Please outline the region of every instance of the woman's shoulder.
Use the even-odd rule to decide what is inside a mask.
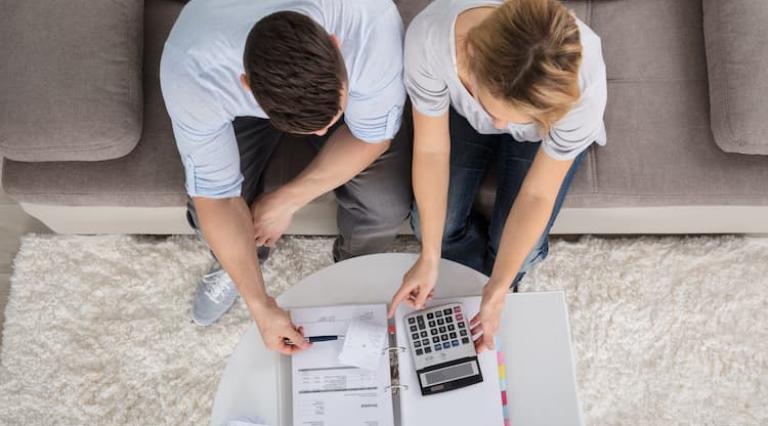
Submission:
[[[577,19],[582,47],[582,60],[579,71],[579,84],[581,92],[581,97],[575,109],[580,110],[589,109],[587,110],[603,111],[607,98],[607,84],[605,64],[603,58],[601,42],[600,37],[590,28],[584,23]]]
[[[448,22],[446,6],[450,6],[452,0],[435,0],[413,18],[406,30],[405,39],[405,46],[406,66],[420,64],[432,67],[442,63],[444,59],[450,57],[450,26]]]
[[[567,146],[576,147],[596,140],[600,144],[604,144],[603,116],[607,100],[607,82],[600,38],[585,24],[577,19],[582,47],[582,61],[579,71],[580,98],[567,114],[554,125],[549,135],[551,139],[560,144],[562,148]]]
[[[588,26],[577,18],[577,25],[579,29],[581,45],[582,45],[582,66],[580,72],[582,79],[591,77],[605,79],[605,65],[602,52],[602,45],[600,37]]]
[[[428,37],[435,37],[441,26],[444,19],[445,12],[444,5],[451,2],[448,0],[435,0],[419,12],[412,20],[406,30],[406,38],[410,38],[414,40],[423,40]]]

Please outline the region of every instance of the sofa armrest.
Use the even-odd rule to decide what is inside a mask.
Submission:
[[[705,44],[709,79],[711,125],[716,144],[724,151],[734,153],[768,155],[768,2],[760,0],[703,0]]]
[[[78,0],[57,1],[43,0],[0,0],[0,155],[17,161],[65,161],[74,160],[97,161],[121,157],[131,152],[138,142],[142,131],[142,60],[143,0],[122,0],[100,1]]]

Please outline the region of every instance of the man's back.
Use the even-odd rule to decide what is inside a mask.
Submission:
[[[178,90],[194,92],[182,97],[187,102],[212,102],[218,105],[214,114],[199,114],[204,121],[230,121],[237,116],[250,116],[268,118],[252,96],[238,81],[243,71],[243,52],[247,36],[253,25],[263,17],[279,11],[294,11],[309,17],[339,39],[341,52],[347,69],[350,95],[353,101],[356,95],[367,96],[382,91],[402,77],[397,68],[402,68],[401,43],[381,43],[374,39],[402,38],[402,23],[394,24],[400,19],[394,4],[389,1],[373,0],[344,1],[340,0],[193,0],[185,6],[167,40],[161,67],[164,93],[172,118],[184,121],[182,111],[190,106],[176,106],[173,94]],[[355,134],[355,123],[348,123]],[[211,126],[218,123],[198,123]]]

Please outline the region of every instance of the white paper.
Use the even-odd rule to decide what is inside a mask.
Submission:
[[[226,426],[269,426],[259,418],[250,419],[245,419],[231,420],[227,422]]]
[[[387,330],[387,326],[367,321],[351,321],[345,336],[343,347],[338,359],[343,364],[358,367],[367,370],[377,370],[384,358],[383,351],[385,347]]]
[[[316,342],[308,349],[292,356],[292,368],[293,426],[334,426],[338,425],[361,426],[394,426],[394,421],[390,389],[389,363],[381,362],[377,370],[366,370],[341,363],[338,358],[345,341]],[[291,309],[293,323],[304,327],[305,336],[322,335],[345,335],[352,322],[369,323],[387,328],[386,306],[382,304]]]

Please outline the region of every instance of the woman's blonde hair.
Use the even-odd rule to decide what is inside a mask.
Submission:
[[[582,57],[582,49],[576,19],[558,0],[507,0],[481,23],[469,30],[465,40],[468,55],[467,68],[477,82],[487,88],[492,96],[504,100],[519,111],[528,115],[541,127],[543,133],[547,133],[553,124],[565,115],[579,98],[578,72]]]

